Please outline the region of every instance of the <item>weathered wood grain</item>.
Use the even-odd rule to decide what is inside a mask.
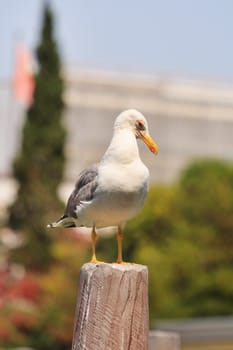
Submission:
[[[75,317],[75,321],[72,350],[148,350],[148,345],[149,319],[148,314],[148,271],[146,266],[134,264],[98,264],[88,263],[83,266],[81,270],[78,300]]]

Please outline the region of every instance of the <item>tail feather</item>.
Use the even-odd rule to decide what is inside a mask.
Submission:
[[[67,228],[76,227],[75,223],[73,218],[65,215],[61,217],[58,221],[51,223],[47,225],[47,228],[53,228],[62,227]]]

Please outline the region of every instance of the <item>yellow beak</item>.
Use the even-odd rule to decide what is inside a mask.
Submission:
[[[158,152],[158,146],[155,142],[150,136],[150,135],[147,134],[142,131],[139,131],[140,138],[141,138],[143,142],[147,145],[149,149],[152,153],[157,154]]]

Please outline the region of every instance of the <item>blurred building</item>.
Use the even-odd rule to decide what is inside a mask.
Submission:
[[[151,134],[159,146],[159,155],[156,157],[150,153],[144,144],[140,143],[140,149],[143,160],[150,169],[152,182],[169,182],[175,179],[180,172],[192,159],[200,157],[212,157],[229,160],[233,160],[233,85],[186,80],[172,77],[140,75],[101,71],[69,70],[64,71],[66,84],[65,99],[66,104],[65,123],[68,133],[66,148],[67,164],[62,195],[66,198],[69,185],[73,184],[79,172],[88,164],[99,161],[111,138],[113,122],[117,114],[128,108],[135,108],[141,111],[148,119]],[[0,108],[0,174],[1,178],[0,187],[4,186],[5,197],[10,201],[7,188],[11,189],[11,196],[13,195],[11,178],[11,165],[19,145],[24,113],[20,107],[13,103],[13,98],[8,85],[3,82],[0,86],[0,97],[3,102]]]
[[[171,78],[123,74],[109,72],[83,71],[66,71],[66,90],[65,99],[67,104],[66,125],[69,132],[67,147],[67,164],[66,179],[72,182],[80,170],[88,164],[99,160],[110,140],[113,122],[118,113],[127,108],[135,108],[141,111],[148,120],[151,134],[159,146],[159,154],[156,158],[148,151],[144,144],[140,145],[141,156],[150,169],[152,182],[168,182],[174,180],[187,163],[198,157],[212,157],[233,160],[233,86]]]

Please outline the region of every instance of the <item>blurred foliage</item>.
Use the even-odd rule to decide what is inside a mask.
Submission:
[[[5,281],[0,286],[0,347],[8,348],[20,346],[28,346],[40,350],[49,350],[54,349],[63,350],[67,350],[71,348],[74,316],[77,298],[77,292],[79,271],[81,266],[86,260],[86,249],[77,239],[76,234],[63,233],[58,240],[54,243],[51,251],[54,263],[50,267],[47,272],[42,273],[34,272],[32,273],[28,272],[24,277],[17,280],[8,274],[5,279],[0,278],[0,281]]]
[[[40,43],[37,49],[38,68],[38,72],[35,77],[35,83],[34,102],[27,112],[27,116],[23,131],[22,145],[20,153],[16,159],[14,165],[14,175],[19,183],[19,189],[17,199],[10,209],[9,224],[12,228],[24,231],[27,244],[14,255],[14,259],[24,263],[25,265],[38,270],[46,269],[51,259],[51,236],[47,233],[45,228],[48,223],[59,216],[62,210],[62,206],[56,195],[58,185],[61,183],[63,174],[64,154],[65,131],[62,125],[63,99],[62,100],[63,86],[63,82],[60,72],[60,60],[53,34],[53,17],[50,9],[47,4],[44,9],[43,20]],[[30,250],[34,254],[27,254]]]

